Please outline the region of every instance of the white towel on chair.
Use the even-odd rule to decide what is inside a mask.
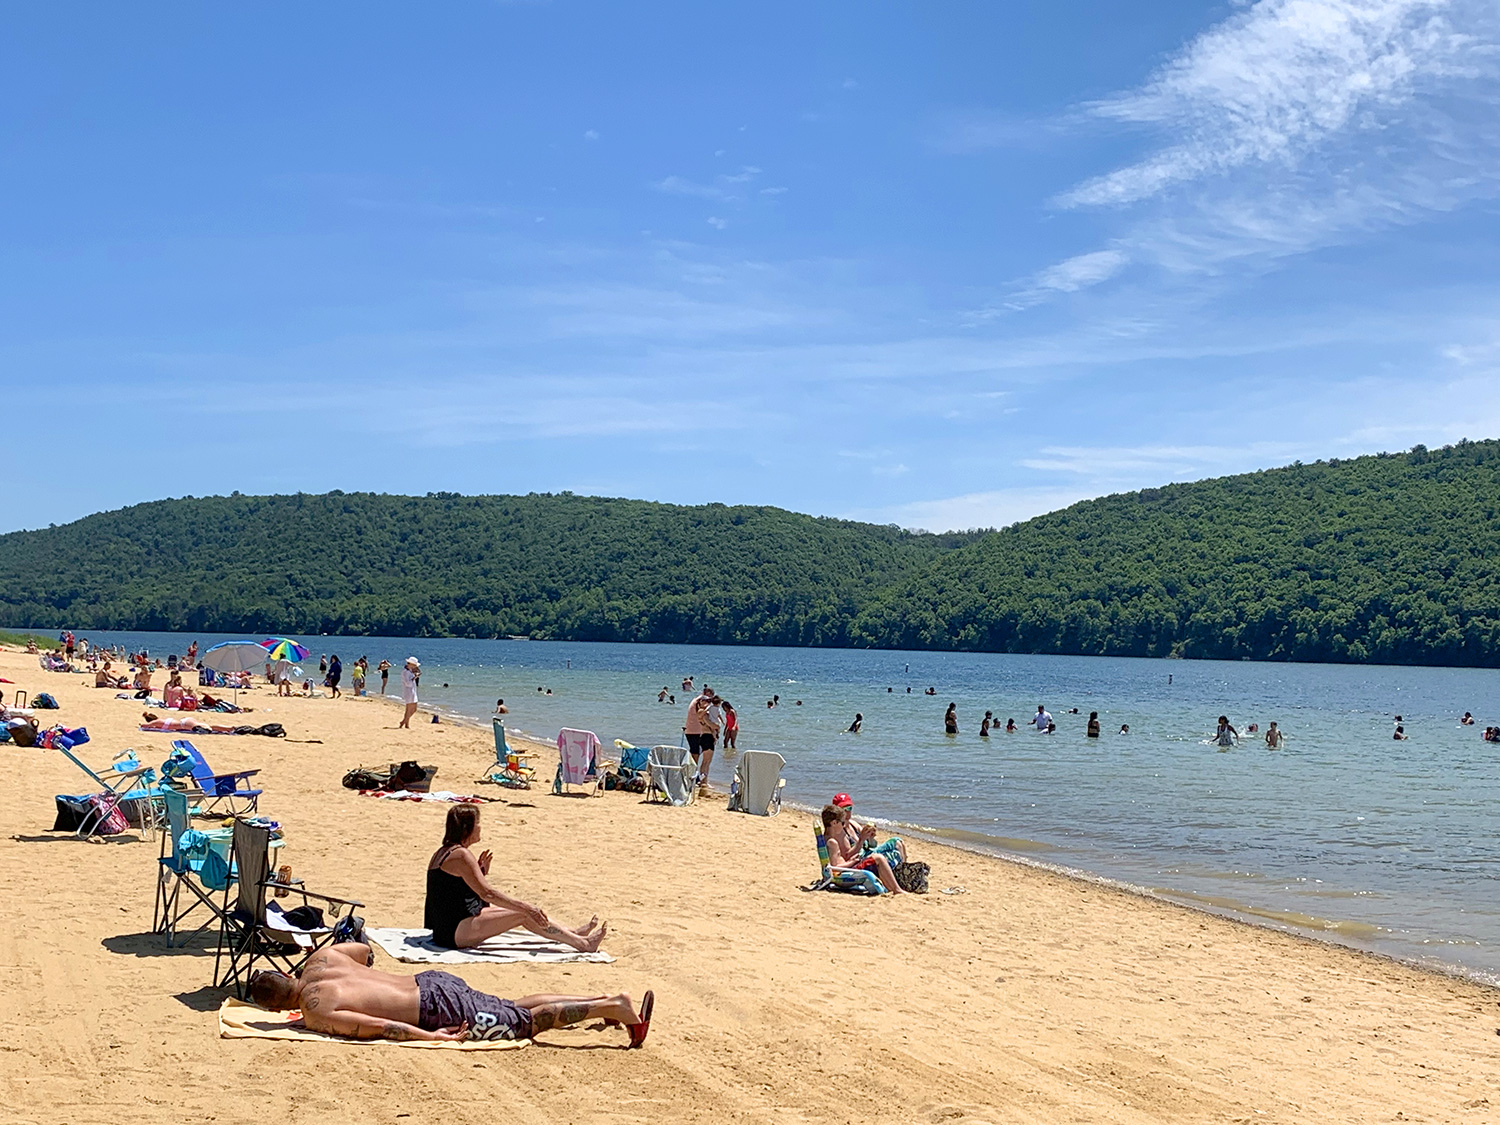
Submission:
[[[451,949],[433,944],[429,929],[367,928],[365,932],[367,939],[401,962],[423,964],[501,963],[537,962],[547,963],[584,962],[611,963],[616,959],[601,950],[593,953],[577,951],[566,945],[548,940],[523,930],[513,930],[489,939],[479,946],[465,949]]]

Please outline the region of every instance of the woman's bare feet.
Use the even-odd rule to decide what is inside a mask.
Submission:
[[[574,932],[582,936],[589,934],[593,929],[599,925],[599,918],[595,914],[587,923],[574,928]]]
[[[608,928],[606,922],[587,933],[582,933],[578,935],[584,939],[584,945],[581,951],[586,952],[594,952],[598,950],[607,933]]]

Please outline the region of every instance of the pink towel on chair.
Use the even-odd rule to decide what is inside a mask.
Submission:
[[[601,743],[595,732],[568,728],[563,728],[558,735],[557,744],[562,765],[562,779],[565,784],[576,785],[587,784],[596,772],[597,756],[601,747]]]

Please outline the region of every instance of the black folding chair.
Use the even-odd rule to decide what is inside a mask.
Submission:
[[[225,891],[220,937],[215,962],[214,986],[231,988],[242,999],[258,962],[295,975],[315,951],[330,941],[335,930],[331,924],[298,926],[281,904],[268,896],[268,891],[285,891],[300,898],[302,906],[310,906],[315,899],[327,916],[335,920],[346,907],[363,907],[360,901],[308,891],[300,878],[284,884],[273,879],[270,864],[271,830],[237,818],[233,829],[232,864],[237,881]]]

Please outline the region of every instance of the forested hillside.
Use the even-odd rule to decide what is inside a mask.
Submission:
[[[848,626],[863,599],[974,536],[932,536],[760,507],[682,506],[568,495],[407,497],[336,493],[319,496],[233,497],[160,501],[89,517],[64,527],[0,536],[0,625],[217,631],[489,636],[513,634],[591,640],[823,645],[846,645]]]
[[[851,632],[855,645],[1023,652],[1473,665],[1500,663],[1500,444],[1488,442],[1311,464],[1118,495],[1078,504],[985,537],[877,596],[863,609]]]
[[[0,535],[0,626],[485,636],[517,634],[564,639],[960,649],[1019,652],[1500,665],[1500,442],[1464,443],[1445,449],[1324,462],[1104,497],[992,533],[934,536],[759,507],[681,506],[565,495],[392,497],[368,494],[191,499],[145,504],[51,529]]]

